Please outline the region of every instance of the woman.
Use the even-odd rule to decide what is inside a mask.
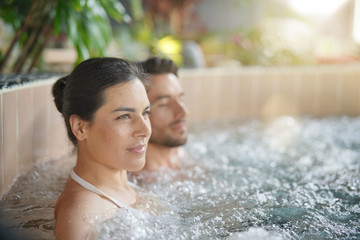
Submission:
[[[59,239],[88,239],[92,233],[92,224],[110,217],[119,208],[123,207],[127,208],[135,203],[137,198],[137,193],[129,184],[127,178],[127,171],[138,171],[145,165],[145,154],[151,131],[149,116],[150,106],[144,84],[144,74],[136,68],[136,66],[122,59],[112,58],[95,58],[84,61],[75,68],[71,74],[58,80],[53,87],[53,94],[56,107],[63,114],[69,138],[77,148],[77,159],[76,164],[56,204],[55,211],[56,224],[55,229],[55,236]]]

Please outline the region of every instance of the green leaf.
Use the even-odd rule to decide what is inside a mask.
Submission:
[[[78,22],[77,15],[79,14],[70,14],[69,12],[65,12],[65,19],[67,20],[66,23],[67,32],[69,40],[73,43],[74,43],[77,41],[78,37],[78,33],[77,28]]]
[[[68,7],[70,7],[74,10],[78,12],[80,12],[85,5],[86,5],[86,1],[82,0],[72,0],[68,3],[71,3],[71,6]],[[58,1],[62,1],[64,0],[60,0]]]
[[[126,11],[123,5],[117,0],[98,0],[98,1],[108,15],[114,19],[119,22],[123,21],[128,22],[132,19],[130,17],[127,13],[126,15]]]
[[[19,28],[24,17],[24,16],[19,13],[16,8],[12,9],[11,6],[0,7],[0,16],[4,21],[5,22],[11,25],[15,30]]]
[[[77,49],[78,57],[77,62],[80,62],[89,58],[90,56],[89,52],[87,48],[83,43],[84,42],[78,41],[75,45],[76,51]]]
[[[57,4],[54,20],[54,26],[53,24],[54,33],[55,35],[59,35],[61,32],[63,25],[65,22],[66,17],[65,16],[70,14],[66,14],[64,13],[68,11],[68,7],[67,9],[64,3],[63,5],[63,1],[59,1]]]
[[[102,22],[97,22],[97,24],[91,24],[87,25],[86,30],[87,28],[87,32],[86,34],[91,36],[88,41],[86,45],[90,48],[97,48],[101,52],[103,48],[106,48],[109,39],[110,31],[108,24],[102,24]]]
[[[134,19],[138,20],[144,16],[143,8],[142,5],[142,1],[140,0],[132,0],[130,1],[131,11]]]

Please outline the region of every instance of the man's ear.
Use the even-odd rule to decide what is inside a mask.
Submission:
[[[85,139],[86,137],[87,122],[80,118],[78,115],[74,114],[70,116],[69,121],[73,133],[79,142]]]

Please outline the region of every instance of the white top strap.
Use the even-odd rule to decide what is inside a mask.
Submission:
[[[114,198],[113,198],[96,187],[80,177],[72,170],[70,175],[72,179],[82,186],[88,190],[97,194],[101,196],[106,198],[112,202],[117,206],[120,208],[128,208],[127,206],[121,203]]]
[[[133,188],[137,190],[143,190],[141,188],[134,183],[129,181],[128,180],[128,184]]]

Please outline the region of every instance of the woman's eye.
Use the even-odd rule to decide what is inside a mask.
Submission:
[[[130,119],[130,115],[129,114],[126,114],[122,115],[116,118],[117,120],[120,119]]]
[[[182,101],[186,100],[185,99],[185,95],[183,94],[179,96],[178,99]]]
[[[144,112],[143,115],[144,116],[148,117],[151,113],[151,112],[152,111],[148,110]]]

